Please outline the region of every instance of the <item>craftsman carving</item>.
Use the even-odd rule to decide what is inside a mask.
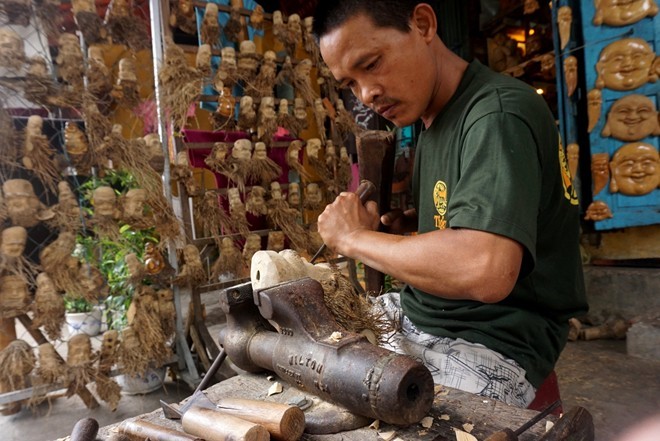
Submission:
[[[596,65],[597,74],[596,87],[600,89],[604,87],[615,90],[632,90],[645,84],[649,81],[654,82],[659,76],[651,69],[655,56],[651,47],[646,41],[640,38],[627,38],[612,43],[604,48]]]
[[[613,216],[609,207],[605,202],[601,201],[593,201],[589,206],[586,211],[584,219],[587,220],[600,221],[605,219],[612,218]]]
[[[594,0],[595,12],[593,19],[593,24],[597,26],[603,24],[611,26],[622,26],[635,23],[646,17],[652,17],[656,15],[658,11],[658,7],[654,0]]]
[[[594,129],[598,122],[600,118],[602,105],[602,92],[598,89],[593,89],[588,92],[587,96],[588,124],[588,134]]]
[[[564,61],[564,70],[565,80],[567,88],[567,94],[569,97],[573,95],[577,87],[578,77],[578,71],[577,58],[571,55],[567,57]]]
[[[570,6],[563,6],[558,9],[557,14],[558,27],[559,31],[560,39],[560,48],[563,50],[569,42],[571,36],[572,14],[572,10]]]
[[[607,121],[601,133],[602,136],[607,137],[611,136],[622,141],[637,141],[652,135],[660,135],[660,128],[658,124],[658,113],[652,100],[644,95],[635,94],[623,97],[612,104],[607,117]]]
[[[660,183],[660,157],[658,151],[653,145],[640,142],[636,142],[624,145],[615,152],[610,163],[611,175],[610,188],[610,192],[614,193],[619,192],[625,195],[634,196],[645,195],[657,189]]]
[[[610,177],[609,164],[609,155],[606,153],[594,153],[591,158],[591,167],[593,187],[593,196],[597,195],[602,189],[606,187],[609,182]]]

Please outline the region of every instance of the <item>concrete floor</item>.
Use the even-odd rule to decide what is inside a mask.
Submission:
[[[583,406],[593,415],[597,441],[614,441],[624,428],[629,427],[647,416],[660,412],[660,362],[629,357],[625,352],[625,341],[599,340],[586,342],[582,341],[569,343],[563,353],[557,366],[557,371],[565,411],[577,406]],[[103,406],[94,410],[87,410],[78,397],[56,399],[50,406],[44,404],[32,410],[24,409],[16,415],[0,417],[0,439],[7,441],[36,441],[51,440],[68,435],[77,420],[89,416],[97,419],[101,425],[107,425],[141,413],[149,412],[157,408],[161,399],[171,402],[179,401],[192,392],[184,383],[167,382],[162,389],[144,396],[123,396],[117,411],[113,413]]]

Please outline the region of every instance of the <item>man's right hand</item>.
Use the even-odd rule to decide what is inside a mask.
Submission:
[[[417,231],[418,224],[417,223],[417,215],[415,207],[407,210],[395,209],[382,215],[380,220],[383,225],[387,227],[387,232],[395,234],[403,234]]]

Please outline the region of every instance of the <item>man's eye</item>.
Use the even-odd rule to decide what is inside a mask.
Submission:
[[[369,71],[373,70],[377,65],[379,61],[379,58],[377,58],[377,59],[373,61],[366,66],[366,70]]]

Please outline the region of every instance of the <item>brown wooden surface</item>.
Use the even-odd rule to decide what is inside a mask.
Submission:
[[[302,440],[337,441],[374,441],[379,440],[378,432],[396,431],[397,436],[405,441],[411,440],[428,441],[455,440],[454,428],[462,430],[465,423],[474,425],[471,433],[479,439],[483,439],[495,432],[504,428],[516,429],[538,413],[532,410],[516,408],[495,400],[485,398],[453,389],[437,386],[433,407],[428,415],[434,419],[431,428],[425,430],[419,423],[404,428],[381,424],[379,431],[366,427],[331,435],[316,435],[304,434]],[[283,384],[284,389],[281,394],[268,396],[267,392],[272,383],[265,375],[241,374],[214,385],[207,390],[207,396],[214,402],[227,397],[258,399],[283,403],[300,400],[303,396],[318,403],[318,399],[305,392]],[[163,417],[162,410],[158,410],[136,417],[161,426],[181,430],[181,422],[168,420]],[[530,441],[539,439],[545,432],[545,421],[555,421],[556,417],[550,416],[520,435],[519,441]],[[98,440],[108,440],[117,430],[117,424],[100,428]],[[316,404],[304,412],[307,414],[320,404]]]

